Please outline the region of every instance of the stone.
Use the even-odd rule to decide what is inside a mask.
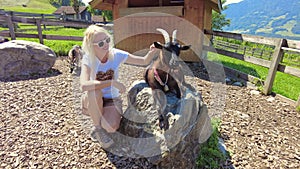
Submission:
[[[268,98],[267,99],[268,102],[272,102],[276,99],[274,97],[270,97]]]
[[[49,69],[53,67],[56,59],[56,54],[48,47],[44,45],[37,43],[28,41],[20,40],[13,40],[0,44],[0,77],[9,77],[19,75],[29,75],[33,73],[46,73]]]
[[[259,95],[260,93],[260,91],[255,90],[251,90],[250,93],[252,95]]]
[[[187,88],[183,94],[183,98],[179,99],[172,93],[166,93],[167,105],[164,113],[167,114],[169,122],[169,129],[165,130],[159,128],[158,121],[159,116],[158,111],[154,109],[152,91],[145,82],[139,81],[129,90],[128,97],[128,107],[124,113],[118,132],[111,134],[116,144],[111,148],[108,151],[120,156],[127,156],[133,158],[146,158],[149,162],[162,168],[171,168],[175,166],[178,168],[196,168],[196,161],[201,143],[205,142],[210,136],[212,132],[211,122],[209,117],[207,107],[202,100],[201,94],[192,89]]]
[[[235,82],[231,85],[235,86],[239,86],[240,87],[245,86],[241,83],[243,82],[241,82],[237,81],[239,82]]]

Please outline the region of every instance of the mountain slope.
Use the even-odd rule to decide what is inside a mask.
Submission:
[[[9,11],[25,12],[32,13],[38,13],[51,14],[57,9],[49,3],[49,0],[0,0],[0,5],[2,10],[3,9]]]
[[[231,26],[224,28],[225,31],[229,31],[260,35],[293,39],[300,39],[300,0],[288,0],[284,1],[280,0],[245,0],[239,3],[229,4],[227,9],[223,11],[227,18],[231,19]]]

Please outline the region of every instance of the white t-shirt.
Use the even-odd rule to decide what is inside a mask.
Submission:
[[[95,59],[97,60],[96,67],[96,73],[101,72],[105,74],[109,70],[113,70],[114,72],[113,79],[116,80],[118,79],[118,71],[120,64],[125,62],[128,57],[128,52],[119,49],[113,48],[112,49],[113,58],[112,60],[110,59],[105,63],[101,63],[99,59]],[[114,98],[119,96],[120,94],[118,89],[114,87],[108,87],[103,89],[102,88],[103,97],[106,98]],[[84,64],[91,68],[93,65],[89,59],[87,55],[84,55],[82,60],[82,64]],[[90,76],[90,80],[95,80],[91,78],[94,76]]]

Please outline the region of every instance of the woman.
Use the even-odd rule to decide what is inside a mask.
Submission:
[[[86,29],[83,41],[82,48],[85,54],[82,60],[82,65],[80,78],[81,90],[85,92],[82,98],[82,105],[83,113],[91,116],[94,126],[91,133],[91,137],[93,141],[99,141],[99,142],[103,148],[108,148],[113,144],[113,140],[108,136],[106,132],[110,133],[115,132],[118,128],[121,120],[122,102],[119,94],[125,92],[125,86],[121,83],[117,81],[118,77],[118,69],[121,63],[126,63],[144,66],[150,63],[158,49],[155,49],[154,45],[151,45],[150,50],[144,57],[136,56],[127,52],[112,47],[110,34],[104,29],[95,25],[91,25]]]

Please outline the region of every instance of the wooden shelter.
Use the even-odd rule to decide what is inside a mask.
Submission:
[[[76,18],[76,13],[73,7],[71,6],[63,6],[59,7],[55,12],[52,13],[55,15],[59,17],[63,16],[61,15],[66,15],[62,17],[64,17],[72,19],[79,19],[84,20],[91,21],[91,13],[86,9],[89,9],[85,6],[80,6],[79,9],[79,17],[81,18]]]
[[[206,29],[210,30],[212,23],[212,10],[220,12],[221,10],[221,4],[220,0],[94,0],[90,2],[91,7],[95,9],[105,10],[109,10],[113,11],[114,27],[114,37],[115,43],[118,48],[126,50],[133,53],[140,54],[144,53],[149,49],[149,45],[156,41],[164,42],[163,36],[156,31],[156,28],[164,28],[171,36],[174,29],[178,29],[177,38],[180,43],[187,45],[192,45],[192,51],[188,52],[183,52],[180,57],[185,61],[199,61],[199,56],[201,56],[203,40],[203,30]]]

